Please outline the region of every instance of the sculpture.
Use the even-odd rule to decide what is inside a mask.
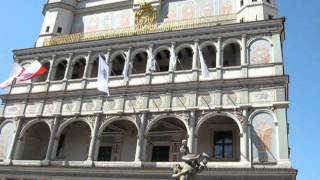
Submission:
[[[191,177],[195,175],[198,172],[202,171],[207,167],[206,164],[208,163],[209,157],[206,153],[198,154],[198,155],[190,153],[189,148],[187,145],[187,141],[186,140],[182,140],[182,145],[180,148],[180,152],[182,156],[182,161],[185,163],[181,164],[175,164],[173,168],[173,173],[172,177],[173,177],[180,180],[191,180]]]
[[[156,23],[157,19],[157,10],[155,10],[151,4],[152,3],[148,3],[144,2],[146,3],[141,4],[139,9],[136,11],[135,16],[135,22],[136,26],[144,27],[145,26],[151,25]]]

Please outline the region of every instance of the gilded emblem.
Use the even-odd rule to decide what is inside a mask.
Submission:
[[[156,23],[157,19],[157,11],[152,7],[151,3],[144,2],[144,3],[140,5],[140,8],[136,11],[135,16],[135,24],[138,26],[146,26],[151,25]]]

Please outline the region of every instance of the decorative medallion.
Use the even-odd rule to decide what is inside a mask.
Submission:
[[[140,6],[138,10],[136,11],[135,16],[135,25],[138,26],[146,26],[151,25],[156,23],[157,19],[157,12],[150,3],[145,2],[142,4],[140,4]]]

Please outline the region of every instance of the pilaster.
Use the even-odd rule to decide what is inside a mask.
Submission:
[[[223,62],[222,57],[222,38],[220,37],[218,37],[217,42],[217,50],[216,63],[217,75],[217,79],[222,79],[222,60]]]
[[[143,112],[141,115],[140,121],[140,125],[138,134],[137,139],[136,152],[135,157],[135,161],[142,161],[142,157],[145,152],[144,151],[144,133],[146,125],[147,117],[147,112]]]
[[[87,163],[92,165],[92,161],[93,162],[95,156],[94,155],[96,142],[97,138],[97,134],[99,129],[100,124],[102,115],[103,114],[100,113],[96,114],[94,125],[93,131],[91,135],[91,140],[88,153]]]
[[[45,163],[48,165],[50,165],[51,156],[52,158],[53,156],[53,150],[56,134],[56,132],[59,126],[59,122],[61,117],[62,116],[59,115],[55,116],[53,126],[52,125],[49,141],[47,151],[45,159]]]

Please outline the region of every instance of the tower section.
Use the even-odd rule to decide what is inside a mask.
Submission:
[[[72,24],[74,17],[74,13],[75,7],[77,3],[76,0],[49,0],[47,4],[45,5],[43,10],[44,18],[43,24],[36,44],[36,48],[42,46],[46,39],[52,38],[54,36],[58,36],[63,35],[70,34],[72,28]]]
[[[240,0],[238,6],[239,9],[238,12],[237,18],[239,22],[257,21],[277,18],[279,17],[278,12],[278,10],[276,4],[276,0]]]

